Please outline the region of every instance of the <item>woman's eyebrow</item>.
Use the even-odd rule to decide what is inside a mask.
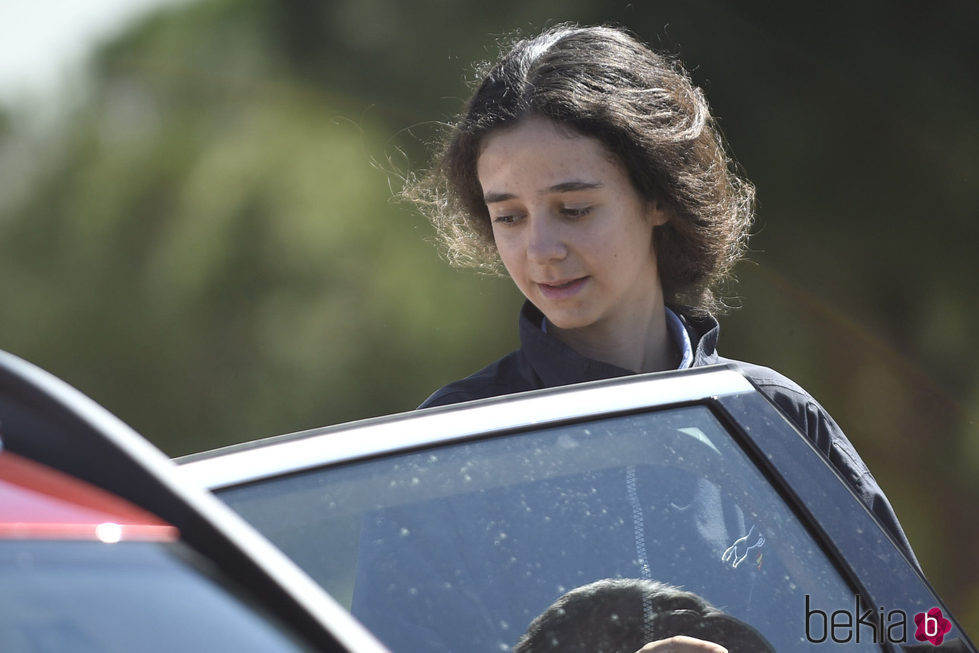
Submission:
[[[484,202],[488,204],[510,200],[515,198],[515,195],[508,193],[495,193],[491,192],[484,195]]]
[[[548,193],[560,193],[603,188],[605,185],[599,182],[567,181],[550,187],[545,191]]]
[[[540,193],[542,194],[561,193],[603,188],[604,184],[597,182],[573,181],[567,181],[549,187]],[[499,193],[489,192],[484,195],[484,202],[488,204],[515,199],[515,195],[511,193]]]

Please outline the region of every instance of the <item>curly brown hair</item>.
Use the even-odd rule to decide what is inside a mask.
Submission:
[[[642,198],[663,203],[672,217],[655,231],[653,240],[666,302],[696,314],[724,309],[714,292],[744,252],[754,211],[754,186],[737,172],[701,90],[695,87],[680,63],[649,48],[623,29],[605,26],[582,27],[561,23],[534,38],[516,41],[494,66],[486,68],[464,116],[448,129],[431,171],[409,179],[403,192],[431,220],[452,264],[496,272],[502,269],[494,242],[490,220],[476,170],[483,142],[488,133],[534,115],[545,117],[580,134],[598,139],[622,164]]]

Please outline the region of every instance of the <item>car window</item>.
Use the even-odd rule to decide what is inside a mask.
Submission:
[[[707,407],[692,406],[556,426],[389,455],[269,479],[221,491],[222,498],[269,537],[369,627],[396,653],[422,651],[509,651],[533,619],[566,591],[605,578],[644,578],[682,587],[759,630],[777,650],[804,650],[813,645],[803,635],[809,606],[827,613],[853,609],[854,592],[789,507]],[[871,641],[851,644],[851,650],[878,650]]]
[[[263,653],[313,650],[288,636],[271,618],[246,601],[239,592],[220,581],[192,551],[175,542],[127,542],[8,540],[0,541],[0,651],[7,653],[64,653],[197,652],[230,651]]]

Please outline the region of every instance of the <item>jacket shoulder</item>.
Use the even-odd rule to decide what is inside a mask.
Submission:
[[[725,359],[720,361],[728,364],[742,373],[773,403],[777,406],[802,433],[806,435],[816,448],[832,459],[834,446],[840,450],[837,455],[844,454],[847,460],[841,462],[863,474],[867,468],[838,425],[829,414],[810,394],[794,381],[770,368],[740,361]]]
[[[773,369],[759,365],[720,357],[719,362],[727,364],[740,372],[781,409],[802,429],[806,424],[800,422],[802,415],[809,406],[819,406],[815,399],[797,383]]]
[[[451,404],[531,390],[540,387],[539,383],[535,383],[534,376],[521,351],[514,351],[466,378],[454,382],[442,387],[426,399],[418,408],[425,408]]]
[[[875,479],[853,445],[827,411],[803,388],[783,375],[769,368],[733,360],[721,359],[721,363],[726,363],[739,370],[764,394],[768,397],[805,436],[820,453],[824,455],[857,495],[890,533],[912,563],[920,568],[912,549],[892,507]]]

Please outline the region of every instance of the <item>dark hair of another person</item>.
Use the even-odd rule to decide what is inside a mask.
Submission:
[[[641,196],[668,209],[672,219],[655,230],[654,241],[666,303],[703,313],[724,308],[713,293],[743,253],[753,216],[754,187],[737,173],[702,94],[679,63],[649,49],[625,31],[610,27],[579,27],[565,24],[549,29],[533,39],[517,41],[487,73],[469,101],[467,113],[450,128],[431,171],[409,180],[403,194],[432,220],[453,264],[500,272],[490,221],[477,174],[477,163],[486,135],[533,115],[548,118],[573,133],[599,140],[623,167]]]
[[[699,596],[662,583],[635,579],[605,579],[574,589],[562,596],[531,623],[526,633],[514,648],[514,653],[635,653],[647,643],[679,635],[685,635],[722,645],[731,653],[774,653],[774,649],[755,629],[715,608]]]

